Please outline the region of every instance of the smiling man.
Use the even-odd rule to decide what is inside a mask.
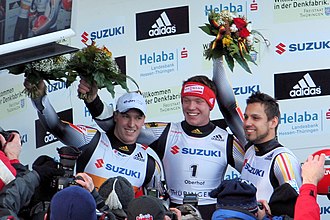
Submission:
[[[204,75],[199,75],[191,77],[182,83],[181,96],[181,101],[184,120],[180,122],[163,123],[155,122],[148,122],[138,138],[137,142],[149,145],[156,152],[163,163],[166,179],[167,186],[169,190],[171,204],[172,208],[181,205],[184,201],[185,194],[192,193],[198,195],[198,207],[203,219],[210,219],[216,207],[216,199],[210,197],[209,192],[220,184],[223,179],[228,166],[230,165],[240,171],[243,165],[244,150],[243,147],[246,142],[244,135],[242,119],[239,114],[240,110],[237,104],[232,90],[228,80],[227,81],[222,59],[218,59],[213,61],[213,81]],[[78,91],[81,93],[93,94],[86,104],[92,116],[97,123],[103,130],[108,131],[113,125],[113,117],[109,114],[106,105],[102,102],[97,94],[97,88],[82,80],[79,85]],[[215,105],[217,99],[218,105],[227,123],[234,135],[229,134],[227,131],[212,123],[210,119],[210,114]]]
[[[257,189],[257,199],[269,201],[275,189],[285,183],[289,184],[298,192],[302,183],[301,174],[301,167],[299,161],[291,151],[287,148],[282,146],[277,139],[277,133],[280,117],[280,113],[279,106],[276,100],[265,93],[257,92],[251,95],[246,101],[247,105],[245,110],[244,119],[244,129],[246,137],[249,143],[246,145],[247,150],[244,159],[244,166],[241,173],[241,178],[246,179],[253,183]]]
[[[117,101],[116,109],[113,113],[114,125],[108,132],[101,132],[94,128],[83,125],[75,125],[60,120],[52,106],[45,92],[45,84],[42,80],[38,86],[38,91],[42,96],[31,100],[37,110],[40,120],[45,129],[57,137],[63,144],[79,148],[82,152],[78,159],[76,168],[77,172],[85,172],[92,177],[95,187],[99,187],[104,181],[111,177],[122,176],[126,178],[133,186],[137,193],[141,187],[151,187],[159,190],[163,190],[161,181],[162,179],[161,163],[153,150],[147,147],[136,143],[137,138],[140,134],[141,130],[144,125],[147,110],[145,100],[141,94],[135,92],[123,94]],[[25,87],[30,88],[31,84],[27,81],[24,82]]]

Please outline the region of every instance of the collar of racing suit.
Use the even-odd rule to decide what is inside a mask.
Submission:
[[[203,126],[194,126],[190,125],[185,121],[183,121],[182,120],[181,125],[185,133],[190,136],[195,137],[204,137],[208,135],[214,130],[216,126],[212,123],[210,121],[207,125]]]
[[[279,141],[275,138],[271,140],[260,144],[256,144],[254,145],[255,151],[257,156],[261,156],[269,152],[278,147],[282,147],[282,145],[278,142]]]
[[[115,149],[123,153],[130,155],[135,150],[136,146],[136,144],[125,144],[118,139],[114,134],[114,130],[112,129],[111,131],[107,132],[107,136],[108,136],[113,149]]]

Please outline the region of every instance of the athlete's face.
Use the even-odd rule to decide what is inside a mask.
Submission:
[[[188,124],[192,125],[193,126],[203,126],[209,123],[210,119],[210,108],[206,101],[203,99],[198,97],[192,96],[186,96],[182,98],[182,103],[183,113]]]
[[[114,131],[115,136],[122,142],[125,144],[132,144],[136,143],[137,138],[139,135],[144,124],[145,120],[145,116],[138,110],[134,109],[130,109],[130,110],[124,113],[122,113],[116,112],[114,116],[114,120],[116,123]]]
[[[253,142],[254,144],[258,144],[266,142],[274,138],[275,136],[275,130],[276,126],[278,123],[278,118],[276,117],[268,121],[267,116],[265,112],[264,105],[263,105],[259,103],[251,103],[253,104],[248,104],[245,110],[244,119],[244,127],[245,135],[247,140]]]

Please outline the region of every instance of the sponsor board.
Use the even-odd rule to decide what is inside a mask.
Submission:
[[[164,75],[169,74],[173,74],[179,70],[180,66],[185,66],[182,64],[189,60],[188,50],[185,46],[181,48],[177,48],[162,50],[154,51],[150,51],[143,53],[139,54],[138,60],[139,62],[138,68],[139,68],[140,77],[147,77]]]
[[[330,11],[330,0],[303,0],[285,1],[275,0],[273,5],[274,15],[274,21],[278,23],[285,23],[297,21],[308,20],[312,20],[329,19]]]
[[[239,3],[230,2],[228,3],[224,3],[222,2],[218,4],[209,4],[204,6],[204,15],[207,16],[212,11],[216,12],[214,13],[219,13],[222,11],[228,11],[232,13],[238,14],[242,14],[242,12],[246,12],[246,3],[242,4],[243,1],[239,1]],[[250,7],[254,10],[256,10],[256,4],[254,4]]]
[[[288,43],[279,42],[275,47],[275,52],[279,55],[281,55],[289,53],[296,55],[296,53],[300,53],[315,52],[320,51],[318,52],[325,51],[326,51],[330,49],[330,40],[321,40],[317,41],[307,41]]]
[[[151,11],[139,13],[136,14],[136,41],[148,39],[168,36],[189,33],[189,9],[187,5],[182,7],[170,8]]]
[[[287,73],[283,73],[275,74],[274,77],[275,97],[279,100],[312,97],[330,95],[330,87],[328,86],[330,82],[330,69],[325,69],[323,70],[316,70],[295,72]]]
[[[106,41],[112,40],[115,38],[122,37],[126,34],[125,19],[122,15],[117,17],[113,17],[106,22],[107,26],[104,27],[96,26],[95,24],[91,25],[91,26],[90,30],[83,30],[80,36],[80,41],[84,44],[89,44],[94,41],[95,42],[99,42],[102,40],[108,40]],[[95,29],[94,28],[96,27],[95,26],[99,28]]]
[[[329,108],[325,109],[309,109],[290,112],[281,112],[280,124],[279,128],[278,135],[283,137],[284,136],[315,135],[319,134],[329,133],[330,129],[329,127],[330,119],[329,114],[330,116],[330,109]]]
[[[157,90],[147,90],[142,92],[142,94],[146,101],[148,110],[148,118],[150,118],[154,117],[159,118],[160,115],[164,116],[165,115],[175,114],[176,115],[181,113],[181,97],[180,92],[181,86],[176,86],[178,87],[173,87],[165,88]]]
[[[242,95],[250,95],[255,92],[260,91],[260,85],[258,84],[254,85],[250,85],[235,87],[233,87],[233,91],[235,96]]]
[[[0,118],[5,118],[9,116],[9,115],[13,115],[23,111],[26,109],[27,104],[26,95],[23,91],[22,86],[17,84],[18,85],[13,86],[9,88],[4,88],[4,85],[1,91],[0,89],[0,107],[1,109],[0,114]]]

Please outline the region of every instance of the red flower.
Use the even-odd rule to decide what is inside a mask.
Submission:
[[[233,18],[234,23],[239,30],[245,28],[247,25],[247,23],[244,19],[240,18]]]
[[[239,36],[243,38],[247,38],[250,34],[249,30],[246,28],[244,28],[239,31]]]

